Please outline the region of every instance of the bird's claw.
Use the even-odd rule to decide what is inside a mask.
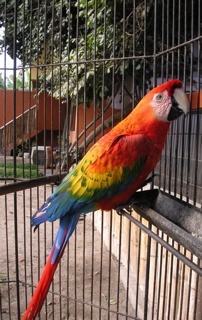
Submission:
[[[119,205],[116,209],[117,214],[120,215],[124,214],[125,213],[131,213],[132,212],[132,208],[130,206],[126,204],[127,205],[120,206]]]
[[[160,192],[156,189],[151,189],[153,190],[141,191],[137,192],[132,196],[131,197],[126,204],[118,206],[116,209],[117,214],[121,215],[122,214],[126,212],[127,212],[131,213],[133,209],[133,206],[136,205],[140,207],[141,208],[150,208],[156,199],[159,193]]]

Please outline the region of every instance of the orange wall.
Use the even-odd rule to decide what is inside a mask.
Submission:
[[[38,97],[38,100],[35,96],[36,92],[34,91],[29,92],[27,91],[16,91],[16,117],[33,106],[38,105],[38,132],[39,132],[45,129],[50,131],[51,127],[54,130],[62,130],[64,125],[65,113],[65,104],[58,100],[53,98],[46,93],[42,92]],[[0,115],[1,113],[0,122],[0,128],[5,124],[4,121],[6,115],[6,123],[13,120],[13,103],[14,99],[12,90],[0,90]],[[46,116],[45,128],[44,127],[44,112]]]
[[[13,103],[14,99],[13,92],[12,90],[8,90],[4,91],[5,90],[0,90],[0,115],[1,113],[0,122],[0,127],[1,127],[5,124],[4,121],[5,116],[6,118],[6,123],[12,120],[13,120]],[[16,91],[16,116],[17,116],[23,113],[23,109],[24,107],[24,111],[28,110],[30,107],[35,105],[36,104],[36,100],[34,97],[35,92],[34,91],[30,92],[26,91]]]
[[[84,116],[85,114],[86,120],[86,126],[93,121],[95,114],[95,118],[101,111],[101,109],[97,107],[95,108],[92,102],[89,107],[84,108],[83,104],[80,104],[78,108],[78,115],[75,117],[76,119],[74,123],[78,122],[78,135],[85,129]],[[73,143],[76,139],[77,134],[76,133],[76,128],[74,127],[70,135],[70,142]],[[112,109],[110,106],[104,114],[104,120],[105,120],[112,116]],[[94,129],[94,125],[93,125],[88,129],[86,131],[86,138]],[[95,128],[102,123],[102,117],[100,117],[96,122]],[[82,135],[78,142],[79,146],[84,140],[84,135]],[[96,137],[96,142],[102,135],[102,133]],[[111,128],[103,130],[106,134]],[[105,101],[104,109],[106,107],[109,102]],[[117,112],[121,110],[118,110],[114,109],[114,112]],[[94,142],[93,141],[90,145],[90,146],[94,144]]]
[[[199,96],[198,92],[193,92],[191,96],[192,101],[192,105],[191,108],[193,109],[197,109],[198,104],[199,102],[199,108],[202,108],[202,91],[200,91],[200,95]],[[187,94],[188,100],[190,100],[190,94]]]
[[[63,130],[64,126],[64,122],[66,114],[66,105],[60,101],[51,97],[51,96],[46,93],[42,92],[39,96],[39,100],[38,119],[38,130],[39,132],[44,130],[44,123],[46,123],[45,128],[46,126],[46,130]],[[44,119],[44,113],[45,115],[45,122]]]

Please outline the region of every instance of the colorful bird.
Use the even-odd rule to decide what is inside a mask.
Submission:
[[[171,80],[151,90],[138,104],[132,112],[105,135],[92,147],[77,166],[67,175],[49,198],[44,204],[35,214],[32,218],[32,225],[36,227],[40,224],[47,221],[52,222],[60,218],[60,225],[50,254],[38,285],[27,309],[22,319],[34,319],[40,311],[50,286],[54,273],[61,258],[68,240],[75,228],[77,224],[80,214],[85,214],[99,209],[106,210],[116,209],[118,206],[126,204],[130,197],[141,187],[148,176],[154,169],[159,160],[164,146],[171,121],[188,112],[188,101],[186,96],[182,89],[182,83],[178,80]]]

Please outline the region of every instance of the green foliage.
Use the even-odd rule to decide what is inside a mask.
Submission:
[[[15,83],[17,91],[18,90],[31,90],[32,88],[32,86],[30,78],[30,74],[29,70],[26,70],[24,76],[22,71],[18,72],[17,76],[15,78],[14,75],[8,75],[10,76],[6,78],[6,88],[9,89],[13,89],[14,85],[14,81]]]
[[[32,164],[26,163],[24,165],[21,163],[17,163],[16,166],[16,177],[19,178],[25,178],[29,179],[30,178],[34,178],[38,177],[43,176],[43,173],[37,169],[36,165]],[[5,177],[10,178],[14,177],[14,168],[13,163],[7,163],[5,168],[5,166],[4,163],[0,163],[0,178],[1,178]]]
[[[100,106],[100,101],[112,95],[112,83],[115,83],[115,94],[122,83],[122,77],[126,77],[135,73],[135,84],[139,86],[143,78],[143,71],[142,73],[143,61],[141,58],[137,58],[135,63],[130,59],[125,62],[121,61],[120,57],[129,57],[135,54],[133,42],[138,39],[135,50],[137,55],[143,55],[143,43],[144,21],[144,2],[138,1],[137,10],[134,10],[132,1],[126,1],[126,6],[125,21],[123,14],[123,1],[117,1],[116,14],[114,18],[114,1],[108,1],[108,2],[91,0],[91,1],[82,0],[76,2],[77,16],[72,15],[70,17],[73,25],[75,25],[74,20],[77,17],[78,23],[77,34],[72,34],[66,44],[63,50],[56,60],[56,66],[48,76],[46,74],[46,84],[49,83],[49,86],[55,97],[59,98],[69,96],[73,105],[83,102],[85,96],[87,104],[94,100],[97,106]],[[149,66],[152,61],[146,60],[144,62],[147,67],[147,81],[152,77],[152,71]],[[147,13],[153,15],[153,1],[147,1]],[[136,38],[133,32],[133,19],[137,19],[138,29]],[[62,80],[59,86],[58,79]],[[123,33],[123,25],[125,29]]]
[[[4,81],[2,77],[2,73],[0,73],[0,89],[4,89]]]
[[[17,151],[16,149],[17,156],[21,156],[24,154],[22,153],[28,152],[28,153],[30,152],[30,148],[36,146],[36,142],[34,140],[32,143],[28,140],[30,139],[20,139],[19,141],[19,145],[17,147]]]
[[[0,281],[2,282],[6,282],[7,278],[6,273],[2,272],[0,272]]]
[[[197,13],[199,4],[198,0],[182,2],[173,6],[169,2],[159,1],[155,2],[151,0],[144,1],[140,0],[133,1],[111,0],[107,1],[95,0],[64,1],[56,0],[47,1],[41,0],[24,1],[2,0],[0,4],[0,28],[5,27],[6,32],[5,36],[0,42],[0,54],[5,48],[9,55],[13,57],[13,49],[17,48],[15,54],[22,62],[22,66],[36,64],[42,66],[43,75],[38,78],[38,87],[49,92],[58,98],[69,97],[73,105],[83,102],[85,97],[87,103],[94,100],[98,106],[101,100],[116,93],[123,81],[128,75],[132,75],[135,89],[149,86],[153,74],[154,52],[160,52],[197,36],[198,17]],[[164,77],[178,77],[179,72],[179,56],[169,53],[166,57],[167,70],[164,69]],[[163,56],[155,59],[155,64],[157,72],[156,77],[161,75]],[[17,12],[17,37],[14,47],[13,43],[14,26],[15,22],[14,17],[15,8]],[[193,8],[196,19],[192,27],[191,13]],[[182,59],[184,59],[184,50],[179,48]],[[175,27],[177,33],[172,33]],[[115,82],[115,89],[111,87]],[[180,68],[183,69],[182,62]],[[139,99],[138,95],[134,99]]]

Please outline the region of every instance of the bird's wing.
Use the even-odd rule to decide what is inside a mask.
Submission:
[[[86,213],[98,209],[95,203],[101,199],[109,199],[112,195],[119,194],[125,190],[135,179],[143,169],[149,152],[152,146],[151,141],[142,134],[127,136],[120,136],[109,142],[103,139],[101,142],[94,145],[78,165],[64,178],[62,182],[38,212],[33,217],[33,225],[37,225],[47,220],[52,221],[62,217],[66,214],[79,213]]]

